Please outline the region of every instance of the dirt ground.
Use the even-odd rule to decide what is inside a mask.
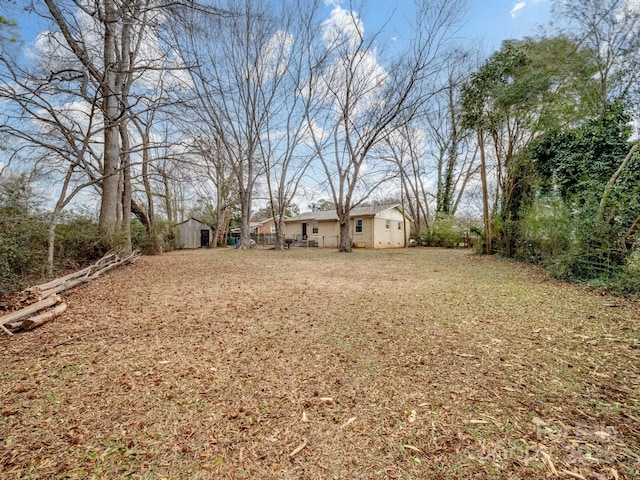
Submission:
[[[349,255],[315,249],[237,251],[232,249],[187,251],[142,258],[64,296],[70,307],[63,316],[33,331],[0,338],[0,479],[90,478],[185,479],[610,479],[640,479],[640,309],[637,303],[548,279],[534,268],[460,251],[415,248],[389,251],[357,251]]]

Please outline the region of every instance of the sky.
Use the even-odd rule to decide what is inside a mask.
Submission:
[[[506,39],[519,38],[537,33],[541,27],[549,21],[550,0],[468,0],[468,7],[463,13],[463,22],[457,35],[458,39],[464,44],[477,45],[486,56],[499,49],[502,41]],[[361,16],[365,29],[371,33],[386,24],[385,35],[379,38],[384,43],[385,36],[389,45],[393,44],[407,31],[402,29],[406,19],[410,18],[413,0],[362,0],[363,10]],[[11,11],[0,12],[17,21],[23,39],[27,45],[32,44],[38,34],[43,30],[43,26],[35,19],[20,15],[16,9],[13,16]],[[324,0],[326,17],[330,18],[338,5],[345,10],[349,8],[349,0]],[[394,20],[388,23],[388,17],[394,14]]]
[[[464,30],[468,37],[482,40],[485,45],[492,50],[499,48],[501,42],[506,39],[519,38],[530,35],[534,35],[539,32],[540,27],[544,27],[550,19],[550,3],[546,0],[523,0],[519,1],[507,0],[470,0],[469,20]]]
[[[499,48],[501,42],[506,39],[517,38],[535,34],[539,26],[546,24],[549,20],[550,0],[468,0],[469,6],[465,13],[466,21],[459,33],[460,38],[480,43],[489,53]],[[375,29],[377,25],[382,25],[394,10],[398,19],[410,11],[413,0],[364,0],[363,5],[364,10],[363,17],[368,24],[364,27]],[[20,15],[15,7],[8,10],[5,6],[4,11],[7,17],[17,19],[23,40],[29,42],[33,40],[40,30],[37,19]],[[341,5],[344,9],[348,8],[349,2],[344,0],[324,0],[328,17],[334,6]]]
[[[457,35],[461,41],[479,44],[488,55],[499,48],[503,40],[535,35],[541,28],[548,24],[550,17],[550,0],[468,0],[468,7],[463,13],[463,22]],[[395,40],[397,34],[406,23],[402,20],[412,9],[413,0],[389,0],[382,2],[378,0],[364,0],[362,16],[365,23],[365,30],[374,31],[386,22],[390,14],[394,13],[397,21],[388,26],[391,40]],[[327,17],[335,6],[340,6],[346,10],[350,3],[345,0],[324,0],[327,10]]]

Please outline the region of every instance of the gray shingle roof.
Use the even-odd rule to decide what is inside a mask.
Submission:
[[[335,210],[328,210],[324,211],[305,212],[284,221],[289,222],[306,220],[327,221],[337,221],[338,217]],[[398,204],[389,204],[385,205],[377,205],[356,207],[351,210],[350,214],[350,218],[374,216],[384,211],[401,206]]]

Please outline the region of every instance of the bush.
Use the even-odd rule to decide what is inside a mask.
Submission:
[[[9,177],[0,180],[0,295],[24,288],[32,278],[41,278],[44,272],[47,248],[47,226],[45,216],[40,210],[37,197],[31,188],[25,175]]]
[[[635,244],[632,252],[627,259],[627,264],[618,277],[615,289],[622,293],[635,295],[636,297],[640,297],[640,239]]]
[[[101,239],[97,223],[89,215],[81,213],[68,213],[63,215],[62,219],[56,228],[55,261],[57,266],[62,269],[76,269],[86,265],[92,263],[106,254],[108,250],[108,248]]]
[[[597,222],[595,213],[598,207],[597,199],[584,199],[578,211],[575,206],[573,212],[561,199],[553,197],[536,201],[520,223],[526,248],[519,252],[518,258],[541,265],[554,277],[583,282],[593,285],[627,291],[631,291],[638,276],[636,269],[637,261],[630,257],[631,250],[620,239],[626,228],[617,222]]]
[[[459,226],[455,217],[451,216],[446,216],[438,219],[432,226],[431,230],[425,232],[425,234],[427,245],[437,247],[454,248],[464,241],[464,234],[463,229]]]
[[[539,264],[549,269],[553,270],[561,265],[554,265],[562,255],[568,253],[575,241],[575,226],[570,210],[559,198],[551,197],[537,200],[529,209],[520,222],[522,241],[516,253],[516,258],[529,262]]]
[[[164,251],[168,251],[173,249],[168,241],[163,237],[167,236],[159,233],[150,234],[140,220],[136,218],[131,221],[131,227],[132,245],[134,250],[138,250],[145,255],[156,255],[160,254]],[[169,231],[162,223],[155,228],[160,231]]]

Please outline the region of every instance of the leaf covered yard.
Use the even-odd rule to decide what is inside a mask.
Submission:
[[[629,479],[640,476],[640,311],[638,303],[550,280],[531,267],[451,250],[358,251],[348,256],[322,250],[258,251],[215,249],[145,257],[66,294],[66,314],[36,330],[0,339],[0,398],[0,478],[7,479],[65,478],[378,479],[556,478]]]

